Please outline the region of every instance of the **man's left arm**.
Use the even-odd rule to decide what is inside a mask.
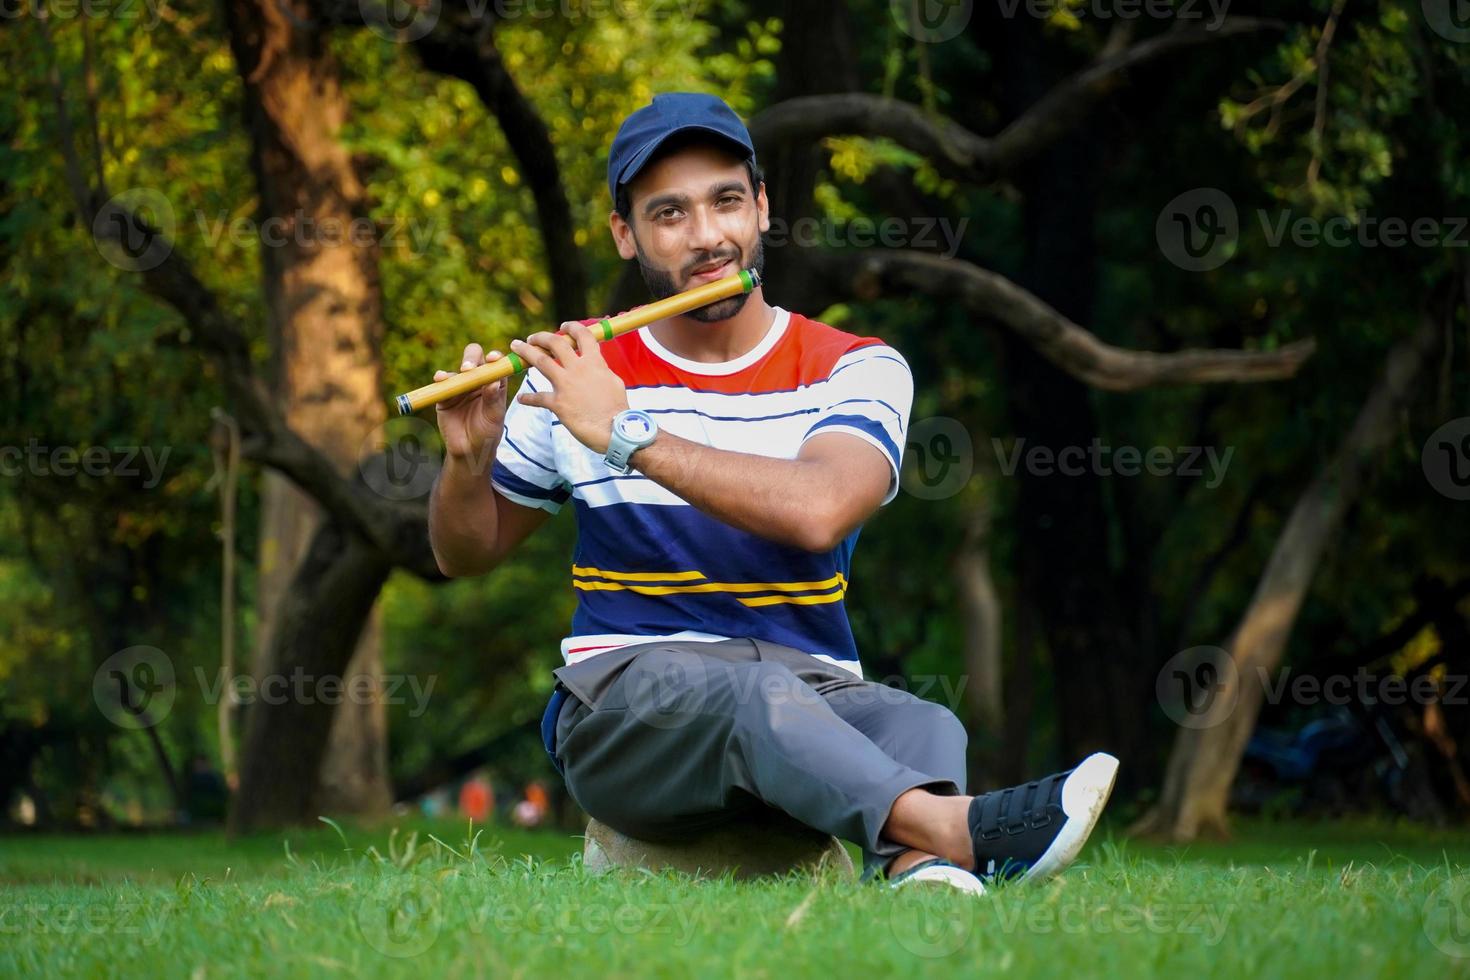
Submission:
[[[896,390],[862,392],[864,380],[872,375],[860,363],[843,368],[841,360],[829,383],[831,407],[812,425],[796,459],[781,459],[713,448],[662,431],[653,444],[637,451],[630,461],[640,473],[707,514],[750,533],[811,552],[827,552],[896,495],[902,436],[913,391],[905,365]],[[550,408],[578,440],[599,454],[607,452],[613,416],[629,407],[624,384],[603,360],[591,332],[579,323],[568,323],[558,333],[540,332],[511,348],[547,376],[554,390],[518,396],[525,403]],[[848,376],[838,385],[839,371]]]

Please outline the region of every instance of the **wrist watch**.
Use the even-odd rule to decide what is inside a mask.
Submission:
[[[636,451],[649,445],[656,439],[659,430],[656,421],[645,411],[634,409],[620,411],[613,419],[611,437],[605,459],[608,466],[620,475],[626,475],[632,472],[631,458]]]

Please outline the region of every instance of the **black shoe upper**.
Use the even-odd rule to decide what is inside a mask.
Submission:
[[[1021,875],[1042,856],[1060,832],[1066,820],[1061,804],[1063,783],[1073,770],[1067,770],[1018,786],[994,791],[975,797],[970,805],[968,821],[976,859],[975,873],[983,877],[1001,880]]]

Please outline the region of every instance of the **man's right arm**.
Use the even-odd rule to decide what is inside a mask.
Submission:
[[[487,573],[497,566],[552,515],[548,511],[516,504],[494,490],[485,472],[463,460],[448,456],[431,496],[429,516],[430,543],[440,570],[448,577],[463,577]]]
[[[439,568],[448,577],[480,575],[496,567],[523,541],[549,518],[553,511],[512,501],[491,485],[490,471],[507,429],[507,378],[438,405],[437,420],[446,448],[445,462],[431,495],[429,511],[429,540]],[[461,372],[501,358],[499,350],[485,356],[479,344],[471,344],[464,349]],[[452,376],[451,372],[436,372],[435,381]]]

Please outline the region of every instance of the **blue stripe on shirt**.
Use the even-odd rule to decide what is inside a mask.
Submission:
[[[826,417],[812,426],[804,436],[804,440],[810,437],[821,429],[829,427],[840,426],[859,430],[875,438],[888,453],[895,468],[899,467],[901,458],[898,448],[889,435],[883,425],[866,416],[852,415],[835,415]]]

